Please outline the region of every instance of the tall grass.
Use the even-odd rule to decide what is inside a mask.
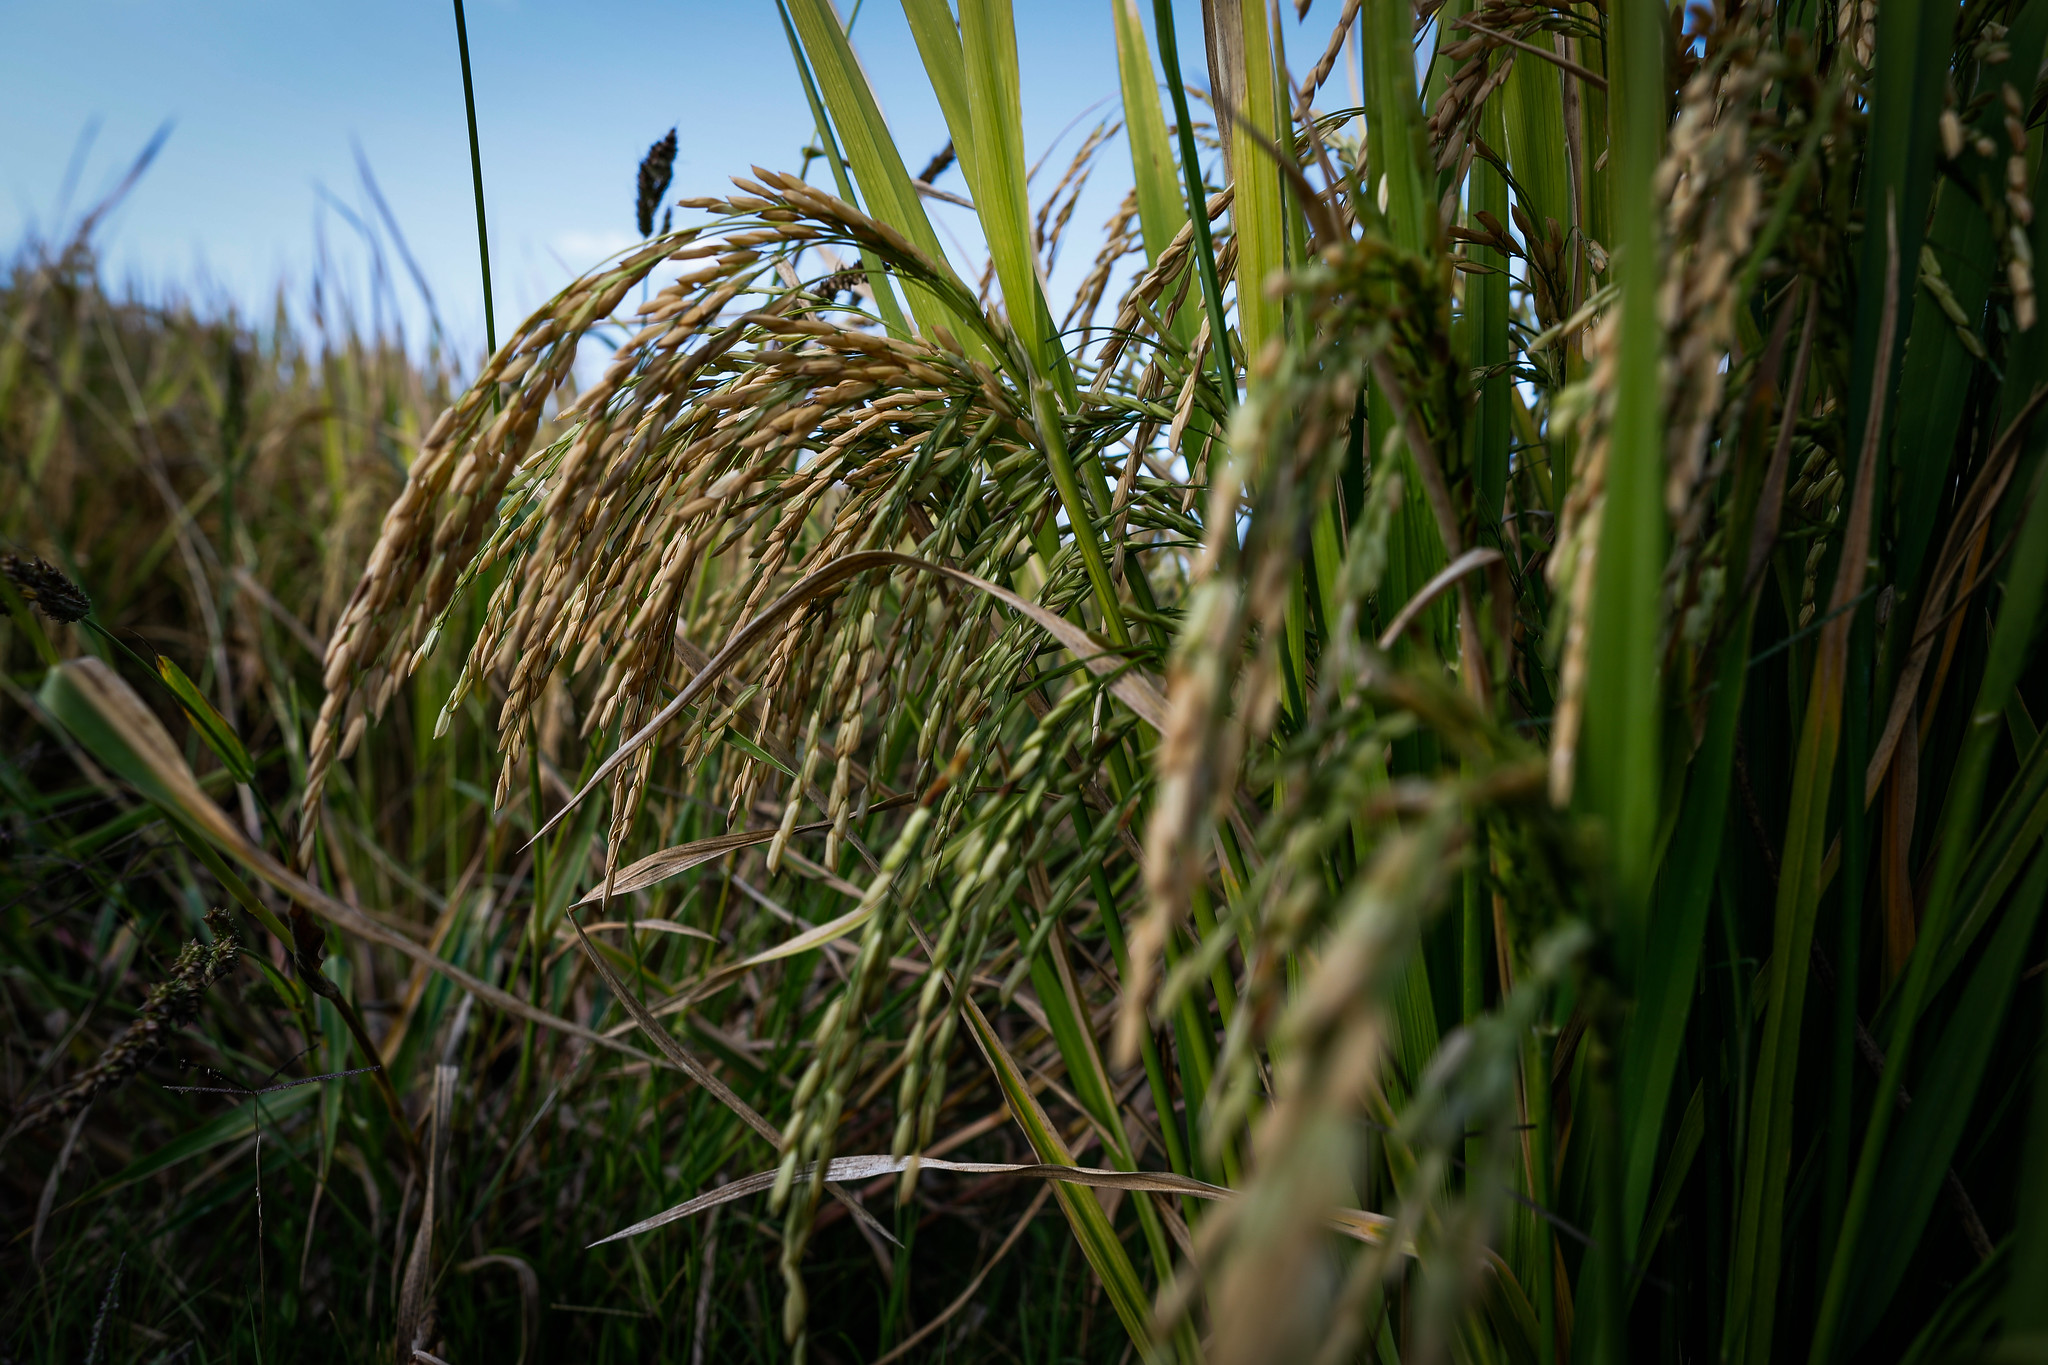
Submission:
[[[2036,1096],[2047,779],[2036,634],[2048,554],[2037,299],[2037,98],[2048,3],[1827,7],[1359,3],[1296,25],[1259,0],[1204,4],[1208,72],[1182,70],[1169,4],[1113,3],[1133,189],[1075,309],[1044,296],[1056,228],[1022,145],[1014,14],[999,0],[905,6],[991,256],[985,271],[947,260],[838,14],[823,0],[784,0],[785,25],[834,189],[759,168],[529,317],[422,434],[352,592],[322,598],[324,699],[275,719],[282,753],[233,814],[205,791],[207,708],[180,756],[103,667],[61,663],[38,694],[60,733],[150,800],[222,891],[277,928],[278,1011],[301,1010],[325,1073],[382,1061],[396,1099],[350,1078],[307,1087],[303,1166],[318,1189],[346,1146],[393,1217],[384,1343],[451,1352],[478,1301],[448,1278],[509,1266],[539,1313],[536,1260],[474,1232],[513,1209],[563,1207],[606,1243],[544,1269],[609,1283],[650,1325],[615,1349],[679,1353],[741,1240],[749,1350],[826,1358],[939,1348],[909,1325],[991,1291],[907,1236],[964,1181],[1039,1190],[985,1257],[1059,1256],[1051,1318],[1009,1320],[1027,1354],[1131,1352],[1150,1359],[2022,1358],[2038,1344],[2045,1100]],[[624,328],[597,382],[573,388],[580,343]],[[351,1044],[349,1002],[402,1001],[378,1036]],[[1188,84],[1204,83],[1221,155],[1202,166]],[[1352,30],[1364,108],[1331,107]],[[1045,1341],[1069,1291],[1083,1299],[1081,1340]],[[443,1157],[503,1152],[481,1186]],[[297,807],[291,846],[254,811]],[[682,275],[623,315],[653,273]]]

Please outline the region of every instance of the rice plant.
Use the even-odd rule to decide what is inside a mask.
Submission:
[[[651,1110],[617,1141],[653,1153],[718,1140],[693,1173],[620,1188],[597,1258],[662,1256],[759,1212],[780,1299],[750,1344],[798,1360],[847,1350],[846,1299],[824,1230],[858,1233],[885,1261],[918,1203],[963,1176],[1039,1184],[998,1261],[1050,1200],[1136,1359],[1214,1360],[2031,1359],[2048,1337],[2048,1096],[2037,1082],[2048,772],[2036,630],[2048,564],[2048,500],[2038,496],[2048,364],[2033,277],[2047,3],[1701,5],[1362,0],[1291,20],[1263,0],[1208,0],[1204,71],[1177,50],[1170,0],[1112,0],[1129,189],[1075,298],[1047,297],[1078,182],[1114,170],[1105,129],[1056,183],[1025,154],[1012,7],[1000,0],[904,1],[989,257],[949,259],[831,4],[778,4],[828,183],[755,167],[525,320],[427,430],[328,638],[291,837],[225,813],[108,667],[56,665],[41,702],[91,754],[166,811],[313,983],[331,947],[465,991],[502,1040],[552,1033],[575,1068],[615,1054],[689,1103],[699,1130]],[[446,868],[518,858],[512,904],[462,913],[464,875],[422,944],[349,887],[342,810],[361,806],[396,707],[421,765],[473,804],[444,823]],[[531,1113],[530,1041],[500,1095],[472,1089],[453,1041],[396,1079],[380,1153],[423,1199],[390,1330],[402,1356],[441,1344],[457,1238],[435,1232],[458,1115]],[[349,1051],[347,981],[332,982],[334,1070],[403,1056],[390,1031]],[[583,341],[616,325],[621,339],[593,384],[573,385]],[[887,1326],[851,1348],[892,1358],[934,1343]],[[1011,1160],[957,1159],[1003,1132]]]
[[[417,724],[384,724],[328,785],[315,909],[349,919],[322,942],[259,878],[279,872],[320,690],[323,647],[422,435],[448,400],[448,372],[401,338],[354,321],[372,311],[337,274],[316,277],[309,322],[249,320],[109,289],[93,264],[90,215],[76,241],[24,250],[0,290],[6,349],[5,467],[5,665],[0,960],[7,1112],[0,1120],[0,1354],[17,1361],[388,1358],[402,1332],[445,1358],[779,1359],[777,1246],[767,1224],[742,1208],[655,1242],[586,1250],[646,1208],[747,1174],[762,1149],[720,1100],[606,1031],[619,1018],[559,912],[580,891],[594,830],[572,828],[521,854],[559,786],[602,757],[580,744],[563,694],[538,729],[538,789],[493,814],[483,710],[469,703],[437,741],[433,721],[456,673],[431,664],[392,703]],[[821,1360],[871,1358],[897,1346],[964,1359],[1115,1359],[1124,1341],[1086,1271],[1008,1168],[1024,1153],[971,1073],[949,1092],[944,1113],[980,1116],[950,1154],[1005,1169],[927,1175],[923,1202],[858,1226],[838,1204],[823,1219],[809,1262]],[[736,981],[682,1017],[727,1087],[765,1113],[782,1101],[790,1047],[816,1020],[812,993],[783,987],[819,965],[817,949]],[[739,913],[762,895],[780,915],[830,919],[834,890],[763,880],[756,867],[700,857],[697,876],[654,889],[633,945],[657,971],[675,947],[701,956],[707,932],[744,954],[777,946],[785,920]],[[719,833],[718,810],[680,796],[676,822],[646,847]],[[625,943],[617,920],[587,923],[593,941]],[[465,1005],[464,979],[502,990],[497,1000]],[[530,1027],[527,1018],[579,1020],[582,1031]],[[537,900],[553,925],[543,939],[528,920]]]

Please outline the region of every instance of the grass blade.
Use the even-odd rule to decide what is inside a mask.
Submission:
[[[1884,385],[1881,375],[1867,388],[1874,410],[1866,417],[1841,561],[1830,601],[1832,616],[1820,634],[1799,738],[1776,907],[1763,1042],[1752,1100],[1731,1284],[1730,1329],[1743,1359],[1768,1359],[1775,1322],[1785,1219],[1784,1193],[1789,1176],[1800,1028],[1822,883],[1827,811],[1839,745],[1853,601],[1860,592],[1867,558]],[[1879,356],[1889,356],[1899,293],[1896,253],[1880,333]]]
[[[488,353],[495,355],[497,348],[490,268],[484,187],[482,178],[480,149],[463,0],[453,0],[463,85],[473,183],[485,323]]]
[[[1426,254],[1434,251],[1439,238],[1437,197],[1430,191],[1429,159],[1423,145],[1423,129],[1416,89],[1412,6],[1405,0],[1365,0],[1363,29],[1366,95],[1371,143],[1372,193],[1380,197],[1395,241],[1409,250]]]
[[[813,116],[814,125],[833,176],[839,196],[850,204],[859,204],[859,197],[849,176],[829,115],[821,102],[811,68],[783,0],[778,0],[778,11],[798,74]],[[910,334],[895,287],[879,256],[864,246],[861,252],[862,268],[875,300],[877,310],[892,335],[907,338]]]
[[[1269,149],[1281,145],[1275,113],[1279,107],[1270,38],[1269,0],[1204,0],[1203,12],[1208,41],[1211,84],[1235,192],[1230,215],[1237,243],[1237,317],[1247,365],[1253,365],[1269,342],[1282,336],[1283,304],[1266,293],[1266,280],[1286,264],[1286,228],[1280,175]],[[1166,19],[1159,19],[1163,43]]]
[[[1815,1332],[1812,1360],[1818,1365],[1832,1358],[1850,1278],[1850,1270],[1895,1111],[1893,1101],[1904,1074],[1935,961],[1947,936],[1968,843],[1967,831],[1974,825],[1993,748],[2002,731],[2002,713],[2029,655],[2048,578],[2048,496],[2044,496],[2041,474],[2048,464],[2038,464],[2005,582],[2005,591],[1963,747],[1942,808],[1939,852],[1916,946],[1894,1008],[1885,1069],[1875,1096]]]
[[[787,0],[787,5],[849,163],[871,214],[901,233],[942,272],[947,270],[945,255],[839,19],[828,0]],[[924,332],[943,324],[972,344],[972,330],[941,296],[922,284],[905,279],[911,312]]]
[[[1129,142],[1141,229],[1148,263],[1155,263],[1188,219],[1147,42],[1136,0],[1110,0],[1116,41],[1120,87],[1126,135]]]
[[[1923,1230],[1951,1169],[2012,996],[2048,889],[2048,855],[2036,854],[1998,929],[1979,960],[1940,1039],[1930,1049],[1922,1080],[1886,1154],[1873,1199],[1886,1213],[1883,1236],[1860,1244],[1845,1349],[1855,1351],[1877,1325],[1920,1245]]]
[[[1022,111],[1013,17],[1009,0],[961,0],[960,40],[976,149],[973,159],[961,163],[973,186],[977,211],[1003,292],[1008,317],[1037,370],[1059,383],[1064,397],[1072,399],[1072,378],[1040,287],[1026,184],[1026,165],[1022,139]]]
[[[1624,973],[1632,970],[1641,945],[1641,919],[1649,896],[1658,805],[1658,593],[1666,536],[1663,500],[1663,441],[1658,305],[1663,251],[1654,183],[1665,121],[1663,10],[1642,0],[1623,0],[1613,11],[1610,156],[1615,168],[1615,272],[1619,285],[1616,394],[1594,584],[1583,759],[1584,805],[1605,823],[1614,870],[1618,937]]]

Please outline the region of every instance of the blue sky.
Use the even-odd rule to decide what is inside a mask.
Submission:
[[[371,293],[363,239],[322,193],[373,222],[354,161],[360,145],[460,347],[473,353],[483,336],[466,134],[451,3],[402,0],[0,0],[0,247],[56,224],[66,173],[90,129],[70,215],[100,197],[162,122],[175,123],[157,163],[99,236],[111,274],[152,289],[216,294],[263,313],[279,285],[302,307],[320,247],[367,317]],[[672,196],[717,191],[754,163],[793,170],[812,123],[770,0],[581,0],[467,0],[500,333],[586,267],[633,240],[634,171],[648,144],[675,125],[681,146]],[[1109,0],[1016,0],[1027,151],[1038,156],[1086,109],[1096,110],[1059,142],[1049,170],[1056,178],[1086,128],[1118,107]],[[946,141],[942,122],[895,0],[867,0],[853,30],[857,46],[912,168]],[[1075,225],[1090,232],[1113,208],[1129,178],[1121,140],[1105,159]],[[1189,79],[1204,80],[1197,3],[1176,6]],[[397,297],[419,337],[419,298],[394,258]],[[1314,16],[1300,46],[1319,50],[1330,17]],[[958,210],[934,215],[961,238],[972,238]],[[1071,253],[1058,275],[1077,279],[1086,254]]]

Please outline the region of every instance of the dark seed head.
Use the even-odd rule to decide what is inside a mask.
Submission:
[[[655,210],[669,187],[678,144],[676,130],[672,128],[664,138],[652,144],[639,167],[637,188],[636,221],[640,234],[645,238],[653,233]]]
[[[955,157],[955,149],[953,141],[949,140],[944,146],[927,164],[917,179],[927,184],[935,183],[938,177],[953,164]]]
[[[174,1034],[197,1017],[207,990],[233,968],[241,947],[232,919],[222,909],[209,910],[205,920],[214,937],[210,945],[195,938],[186,944],[172,966],[170,978],[151,987],[140,1013],[118,1036],[95,1063],[66,1086],[23,1109],[7,1128],[7,1136],[72,1116],[102,1092],[117,1086],[138,1072]]]
[[[0,556],[0,570],[13,582],[24,598],[35,605],[53,620],[64,623],[76,622],[91,611],[91,601],[84,591],[61,571],[39,557]]]
[[[843,292],[853,293],[866,278],[865,272],[860,266],[836,272],[823,278],[816,287],[816,294],[830,302],[836,302],[838,295]]]

